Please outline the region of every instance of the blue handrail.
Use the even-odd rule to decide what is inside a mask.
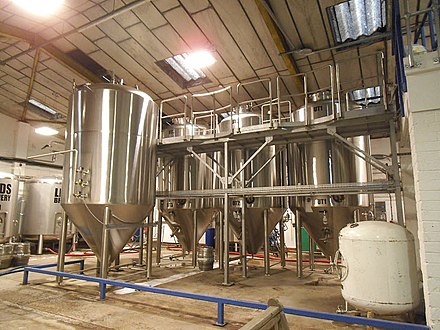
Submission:
[[[32,272],[81,280],[98,283],[101,301],[106,299],[106,286],[109,285],[133,289],[135,290],[184,298],[204,301],[213,303],[217,303],[217,320],[216,324],[222,326],[225,324],[224,317],[224,305],[229,305],[260,310],[264,310],[268,308],[267,304],[262,303],[208,295],[179,291],[136,284],[95,277],[78,274],[48,270],[45,266],[37,268],[35,267],[24,267],[23,284],[26,285],[29,281],[29,273]],[[285,307],[283,312],[287,314],[333,321],[364,325],[384,328],[389,329],[430,329],[427,326],[391,321],[338,314],[314,311],[288,307]]]

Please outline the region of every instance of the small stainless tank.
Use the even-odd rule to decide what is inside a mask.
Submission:
[[[320,140],[299,144],[289,145],[289,159],[288,163],[289,175],[289,184],[310,185],[317,186],[315,195],[304,198],[291,198],[290,206],[301,210],[303,215],[303,223],[309,233],[325,255],[333,257],[338,248],[338,233],[346,224],[354,220],[354,210],[366,211],[370,204],[369,196],[365,194],[353,195],[336,194],[332,195],[325,194],[321,195],[319,185],[330,184],[365,182],[371,181],[371,168],[367,163],[345,147],[340,141],[331,138],[326,140]],[[308,105],[312,125],[331,119],[330,112],[332,102],[330,93],[321,93],[312,96]],[[369,152],[369,137],[361,136],[347,139],[365,152]],[[295,112],[297,117],[304,118],[304,106]],[[349,102],[349,110],[358,109],[358,105]],[[339,105],[335,101],[333,109],[339,109]]]
[[[264,241],[264,213],[267,209],[268,217],[268,229],[270,233],[281,218],[285,210],[282,198],[276,197],[258,197],[249,196],[245,197],[245,217],[247,232],[247,251],[255,254],[262,245]],[[244,187],[269,187],[282,185],[284,172],[283,165],[283,156],[278,146],[266,146],[238,176],[239,182],[233,181],[232,187],[240,187],[240,183],[245,183]],[[230,130],[232,119],[232,127],[236,130],[242,128],[248,128],[262,123],[261,115],[247,111],[246,109],[239,108],[236,113],[223,119],[219,125],[220,132],[226,132]],[[253,154],[259,148],[244,148],[230,150],[229,157],[229,165],[230,173],[235,173]],[[243,203],[243,198],[234,198],[231,203],[231,226],[236,235],[241,237],[241,222]],[[265,163],[272,157],[274,158],[267,164]],[[219,158],[220,164],[223,164],[223,159]],[[261,171],[256,175],[257,171]]]
[[[18,209],[18,198],[19,182],[17,178],[13,175],[6,174],[2,174],[0,178],[0,243],[6,242],[10,239],[20,234],[20,219]]]
[[[197,238],[199,240],[206,230],[210,223],[213,217],[218,211],[214,206],[213,198],[208,198],[178,199],[165,200],[162,209],[162,214],[170,228],[184,248],[186,250],[192,250],[194,242],[194,212],[196,212],[197,224]],[[160,160],[159,189],[165,191],[183,191],[212,189],[213,183],[213,174],[208,168],[192,155],[185,154],[164,156]],[[207,128],[202,125],[195,125],[184,122],[183,119],[175,119],[172,124],[164,129],[163,134],[163,138],[184,136],[185,128],[187,133],[196,136],[200,136],[206,134]],[[208,164],[212,166],[212,159],[205,153],[198,155]]]
[[[58,178],[42,178],[25,181],[24,189],[24,199],[25,203],[22,227],[22,235],[28,239],[37,239],[42,234],[46,240],[54,240],[58,239],[60,234],[63,216],[63,210],[61,203],[62,180]],[[71,229],[69,225],[68,231],[68,235],[71,235]]]

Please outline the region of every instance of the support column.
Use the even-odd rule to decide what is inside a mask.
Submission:
[[[148,218],[148,226],[147,247],[147,278],[150,279],[152,275],[152,259],[153,239],[153,223],[154,209],[153,209],[150,214]]]
[[[44,238],[44,237],[41,233],[38,238],[38,244],[37,253],[38,255],[42,255],[43,254]]]
[[[109,230],[108,226],[110,222],[110,220],[112,216],[110,208],[107,205],[104,210],[103,228],[102,233],[102,250],[101,261],[100,270],[101,268],[100,277],[103,278],[107,278],[108,274],[109,262]]]
[[[140,232],[139,239],[139,261],[138,261],[140,265],[142,265],[144,261],[144,226],[145,220],[143,220],[140,227],[139,228]]]
[[[247,238],[246,227],[246,199],[244,198],[243,197],[242,201],[241,230],[241,236],[242,242],[241,240],[242,269],[242,277],[247,277],[247,253],[246,242]]]
[[[193,210],[193,238],[192,257],[192,266],[195,268],[197,265],[197,248],[198,244],[197,235],[197,210]]]
[[[66,248],[68,218],[66,213],[64,211],[63,214],[63,219],[60,236],[59,243],[58,254],[57,267],[57,271],[61,272],[65,272],[64,271]],[[61,284],[63,280],[63,277],[57,277],[57,284]]]
[[[159,212],[158,218],[157,235],[156,254],[156,265],[159,266],[161,262],[161,250],[162,232],[162,225],[163,219],[161,213]]]
[[[269,238],[268,217],[268,210],[266,209],[265,208],[263,217],[264,225],[264,263],[265,275],[268,276],[270,275],[270,261]]]
[[[302,264],[302,239],[301,224],[301,220],[300,213],[297,209],[295,212],[295,224],[296,244],[296,254],[297,264],[296,262],[297,270],[297,276],[298,278],[302,278],[303,271]]]
[[[284,225],[283,218],[279,223],[280,244],[280,253],[281,267],[284,268],[286,267],[286,261],[285,244],[285,240]]]
[[[309,267],[311,271],[313,271],[315,266],[314,263],[314,242],[309,233]]]
[[[440,329],[440,293],[438,289],[440,285],[439,258],[440,246],[440,126],[440,100],[439,96],[440,66],[436,61],[437,53],[433,52],[414,56],[417,66],[406,70],[408,85],[408,94],[409,106],[406,110],[409,120],[409,131],[413,169],[418,223],[418,234],[420,242],[420,258],[423,277],[425,308],[427,324],[432,329]]]
[[[224,221],[223,225],[223,236],[224,234],[223,241],[224,246],[223,259],[223,268],[224,274],[223,285],[230,285],[229,276],[229,232],[229,196],[227,192],[224,195],[224,204],[223,217]],[[229,182],[229,146],[227,140],[224,144],[224,169],[225,173],[224,178],[224,186],[227,190],[230,187]]]

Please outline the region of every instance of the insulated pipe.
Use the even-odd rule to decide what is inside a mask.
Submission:
[[[302,242],[301,221],[300,214],[299,210],[295,210],[295,224],[296,244],[296,253],[297,265],[296,263],[297,269],[297,276],[298,278],[302,278]]]
[[[247,256],[246,241],[247,237],[246,232],[246,198],[243,197],[242,202],[242,206],[241,233],[242,237],[241,248],[242,268],[242,277],[246,278],[247,276]]]
[[[60,236],[59,243],[59,251],[57,263],[57,271],[62,272],[64,272],[65,258],[66,250],[67,230],[68,218],[66,212],[63,212],[63,218]],[[57,284],[61,284],[63,280],[63,277],[59,276],[57,276]]]
[[[109,262],[109,230],[108,225],[110,224],[110,220],[112,216],[111,210],[107,205],[104,210],[103,228],[102,235],[102,248],[101,263],[100,267],[101,271],[100,272],[100,277],[103,278],[107,278],[108,274]]]
[[[269,244],[269,237],[268,218],[268,210],[266,209],[265,208],[263,217],[264,223],[264,263],[265,275],[268,276],[270,275],[270,265]]]
[[[147,248],[147,278],[150,279],[152,275],[152,259],[153,239],[153,223],[154,209],[153,209],[150,214],[148,218],[148,227]]]

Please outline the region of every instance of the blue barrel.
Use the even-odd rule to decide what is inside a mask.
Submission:
[[[208,228],[206,231],[205,240],[206,246],[215,247],[215,228]]]

